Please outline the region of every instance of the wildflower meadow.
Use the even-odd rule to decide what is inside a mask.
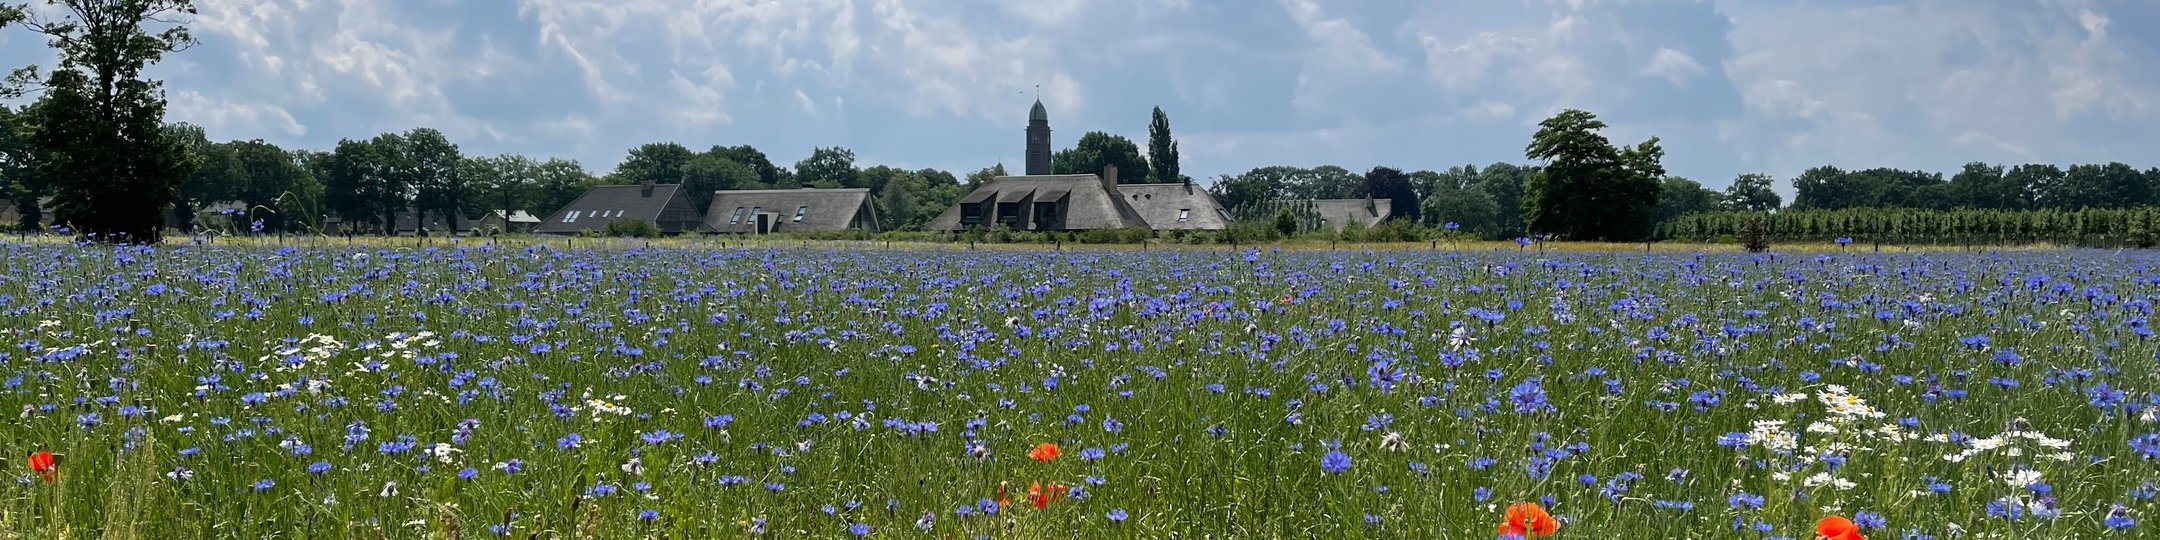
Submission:
[[[0,430],[8,454],[0,535],[9,538],[1600,538],[2153,538],[2160,482],[2160,382],[2150,318],[2160,291],[2160,256],[2145,252],[2077,251],[1881,253],[1834,248],[1783,254],[1567,251],[1524,249],[1329,251],[1255,249],[1096,251],[758,247],[572,248],[476,244],[433,247],[115,246],[0,243],[9,271],[0,275],[0,410],[15,417]]]

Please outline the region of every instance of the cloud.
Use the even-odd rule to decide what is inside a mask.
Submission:
[[[1745,0],[1567,0],[1433,3],[1404,0],[1283,0],[1255,5],[1177,0],[520,0],[505,3],[422,0],[199,0],[193,30],[204,43],[152,69],[167,82],[173,119],[201,123],[216,138],[262,138],[292,147],[329,148],[338,139],[427,126],[444,130],[468,152],[571,157],[605,170],[635,144],[672,139],[691,146],[754,144],[785,163],[818,146],[846,146],[899,164],[1018,164],[1020,119],[1039,84],[1063,145],[1093,129],[1142,138],[1148,109],[1160,105],[1174,118],[1189,172],[1199,178],[1279,163],[1430,168],[1517,160],[1534,123],[1564,107],[1597,112],[1615,141],[1664,138],[1669,171],[1712,183],[1752,170],[1788,177],[1816,164],[1948,169],[1971,160],[2077,162],[2151,159],[2160,138],[2160,39],[2127,29],[2160,16],[2160,4],[2119,0],[2043,0],[2036,2]],[[0,31],[0,65],[50,64],[51,56],[22,31]]]
[[[1662,77],[1672,82],[1676,86],[1685,84],[1688,79],[1703,73],[1704,67],[1687,54],[1670,48],[1659,48],[1649,63],[1639,72],[1644,75]]]
[[[1959,2],[1924,2],[1916,4],[1831,8],[1753,5],[1735,16],[1733,39],[1736,56],[1722,65],[1728,78],[1745,90],[1747,111],[1720,121],[1725,141],[1753,153],[1752,165],[1790,175],[1813,165],[1832,164],[1850,167],[1889,166],[1945,170],[1967,161],[2017,159],[2077,162],[2132,158],[2136,148],[2151,149],[2153,130],[2135,126],[2151,119],[2155,49],[2129,47],[2107,35],[2108,19],[2085,6],[2054,2],[2015,7]],[[2126,130],[2147,135],[2128,138],[2104,134]]]
[[[237,139],[275,139],[307,135],[307,128],[301,124],[283,107],[266,103],[240,103],[218,98],[213,98],[196,91],[182,91],[170,95],[168,101],[168,121],[192,123],[226,138]]]

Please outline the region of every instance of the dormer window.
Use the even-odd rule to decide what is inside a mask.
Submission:
[[[807,205],[803,206],[799,206],[798,210],[793,217],[792,222],[801,222],[804,218],[807,212]]]
[[[738,224],[742,222],[746,211],[746,207],[738,207],[734,210],[729,224]]]
[[[1189,218],[1189,213],[1190,209],[1180,209],[1178,214],[1177,221],[1180,222],[1187,222]]]

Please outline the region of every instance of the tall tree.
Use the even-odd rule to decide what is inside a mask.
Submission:
[[[551,158],[540,164],[534,171],[534,180],[537,190],[534,206],[536,215],[544,216],[552,213],[572,202],[587,190],[601,181],[581,166],[577,161],[557,158]]]
[[[1516,210],[1499,205],[1490,193],[1479,189],[1441,185],[1425,200],[1424,217],[1437,225],[1455,223],[1461,231],[1489,238],[1496,237],[1502,224],[1499,218],[1504,214],[1516,214]]]
[[[2085,164],[2073,165],[2066,171],[2065,183],[2071,199],[2065,208],[2119,208],[2141,204],[2150,199],[2150,193],[2142,174],[2124,163],[2112,162],[2107,164]]]
[[[468,182],[473,188],[477,199],[481,200],[479,209],[483,218],[501,210],[506,217],[521,211],[535,210],[534,203],[539,198],[538,189],[539,164],[529,157],[518,154],[503,154],[498,156],[470,158],[466,160],[463,169]]]
[[[2006,179],[2004,167],[1980,162],[1972,162],[1963,166],[1961,170],[1950,178],[1951,191],[1955,198],[1954,207],[1988,209],[2017,209],[2023,207],[2025,197],[2010,185]]]
[[[780,187],[787,181],[788,171],[773,164],[765,154],[751,145],[744,144],[732,147],[714,146],[704,154],[721,157],[750,167],[758,177],[758,183],[773,187]]]
[[[1118,183],[1144,183],[1148,181],[1149,163],[1140,153],[1137,145],[1125,137],[1098,131],[1084,133],[1073,148],[1059,151],[1052,156],[1052,166],[1054,174],[1101,174],[1107,165],[1118,166]]]
[[[996,178],[1010,175],[1000,162],[988,168],[981,169],[971,173],[966,178],[964,189],[970,191],[983,185]]]
[[[1377,199],[1385,199],[1391,201],[1393,217],[1405,219],[1415,223],[1420,221],[1419,199],[1413,189],[1408,175],[1397,169],[1386,167],[1374,167],[1363,176],[1364,181],[1359,194]]]
[[[143,77],[145,68],[195,42],[180,19],[195,12],[192,0],[67,0],[47,2],[58,9],[33,11],[26,6],[0,6],[0,27],[17,24],[48,39],[60,61],[44,78],[40,125],[32,139],[40,175],[54,180],[56,217],[82,232],[94,234],[101,240],[152,243],[160,241],[166,213],[196,165],[177,135],[162,128],[166,105],[160,81]],[[16,71],[1,90],[8,96],[22,95],[23,86],[39,78],[35,66]]]
[[[196,159],[198,166],[177,189],[177,196],[170,213],[179,228],[184,230],[194,228],[197,214],[207,205],[233,199],[243,173],[230,144],[211,142],[201,127],[184,123],[168,124],[167,129],[173,133]]]
[[[1149,134],[1148,160],[1150,165],[1150,181],[1157,183],[1189,183],[1192,179],[1181,174],[1178,144],[1173,138],[1167,114],[1159,107],[1155,107],[1152,112]]]
[[[411,167],[413,185],[415,189],[414,210],[417,218],[432,213],[441,216],[442,222],[454,230],[466,229],[464,210],[467,206],[470,190],[460,173],[460,165],[463,160],[460,149],[439,131],[432,128],[416,128],[406,133],[404,137]]]
[[[649,182],[656,184],[681,184],[683,177],[683,169],[697,154],[681,144],[673,142],[644,143],[631,149],[626,157],[606,179],[609,184],[625,185]]]
[[[1599,131],[1607,126],[1588,111],[1569,109],[1543,121],[1525,153],[1528,158],[1546,161],[1542,170],[1532,176],[1523,200],[1525,220],[1533,232],[1554,234],[1568,239],[1629,241],[1648,237],[1658,204],[1663,151],[1655,137],[1633,147],[1615,148]]]
[[[816,183],[827,183],[843,187],[856,188],[865,187],[861,182],[860,173],[855,164],[855,155],[851,150],[839,147],[820,147],[814,149],[811,155],[800,161],[794,167],[795,176],[799,182],[807,184]]]
[[[2061,168],[2051,164],[2026,164],[2013,167],[2005,174],[2004,180],[2009,189],[2021,194],[2024,201],[2030,201],[2031,208],[2064,208],[2070,206],[2071,198],[2065,185],[2065,173]]]
[[[1730,200],[1730,192],[1721,196],[1719,192],[1711,190],[1692,180],[1680,177],[1668,177],[1663,180],[1659,195],[1659,205],[1655,219],[1656,223],[1665,223],[1684,215],[1716,211],[1721,206],[1731,204],[1720,199]],[[1743,178],[1762,175],[1742,175]],[[1742,207],[1733,206],[1736,210]],[[1768,208],[1775,208],[1774,204]]]
[[[1243,174],[1220,176],[1210,188],[1210,192],[1225,209],[1237,216],[1247,206],[1283,198],[1283,183],[1260,169],[1256,169]]]
[[[1782,206],[1782,199],[1772,188],[1774,178],[1766,174],[1750,173],[1738,176],[1722,195],[1722,206],[1735,210],[1760,212],[1774,210]],[[1675,184],[1667,182],[1666,187],[1671,187]]]
[[[395,214],[412,206],[415,189],[412,179],[414,167],[403,137],[393,133],[386,133],[365,141],[348,139],[341,140],[332,152],[328,165],[328,177],[324,181],[330,209],[348,222],[348,227],[375,230],[379,232],[395,232]]]
[[[1485,237],[1498,239],[1517,238],[1527,233],[1523,220],[1522,203],[1523,195],[1531,177],[1536,173],[1537,169],[1504,162],[1491,164],[1479,172],[1475,188],[1488,194],[1500,210],[1495,216],[1494,229]]]
[[[30,110],[16,110],[0,103],[0,196],[8,199],[20,215],[17,226],[24,230],[37,230],[43,221],[39,199],[47,193],[47,184],[38,173],[32,161],[35,153],[31,143],[36,122]]]
[[[231,195],[243,204],[249,217],[264,221],[264,230],[295,230],[306,221],[300,214],[321,190],[313,176],[284,149],[259,140],[228,143],[233,162],[239,171]]]
[[[724,154],[707,153],[695,157],[682,167],[682,180],[684,193],[695,204],[701,206],[710,202],[714,193],[721,190],[749,189],[779,186],[768,186],[761,181],[755,169],[751,166],[731,159]]]

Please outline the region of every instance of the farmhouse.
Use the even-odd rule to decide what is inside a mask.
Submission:
[[[1103,229],[1148,229],[1147,221],[1123,197],[1115,184],[1116,170],[1113,165],[1103,174],[1005,176],[996,178],[979,187],[930,222],[927,229],[952,231],[1000,226],[1015,230],[1056,231]]]
[[[760,234],[786,232],[817,232],[855,230],[875,232],[881,229],[867,188],[835,189],[805,188],[800,189],[726,190],[715,192],[706,214],[704,225],[710,232]]]
[[[1157,184],[1118,184],[1116,166],[1106,167],[1102,174],[1051,174],[1050,130],[1044,106],[1038,100],[1031,109],[1026,134],[1026,175],[998,177],[976,188],[928,224],[930,230],[953,231],[1001,226],[1014,230],[1065,231],[1104,229],[1182,229],[1215,230],[1227,228],[1231,217],[1210,194],[1187,183]]]
[[[1228,228],[1232,221],[1228,212],[1205,190],[1188,183],[1164,183],[1160,184],[1120,184],[1116,186],[1128,206],[1141,216],[1149,228],[1157,230],[1220,230]]]
[[[604,229],[608,222],[619,219],[633,219],[653,224],[666,234],[699,231],[703,225],[700,211],[682,194],[680,184],[646,184],[597,186],[548,217],[534,228],[534,232],[544,234],[576,234],[583,231]]]
[[[476,228],[486,230],[514,233],[523,233],[530,232],[542,220],[523,210],[508,211],[500,210],[495,210],[488,213],[478,220]]]
[[[1369,227],[1392,217],[1392,199],[1376,199],[1370,196],[1361,199],[1324,199],[1312,201],[1312,208],[1322,222],[1322,227],[1339,231],[1353,222]]]

